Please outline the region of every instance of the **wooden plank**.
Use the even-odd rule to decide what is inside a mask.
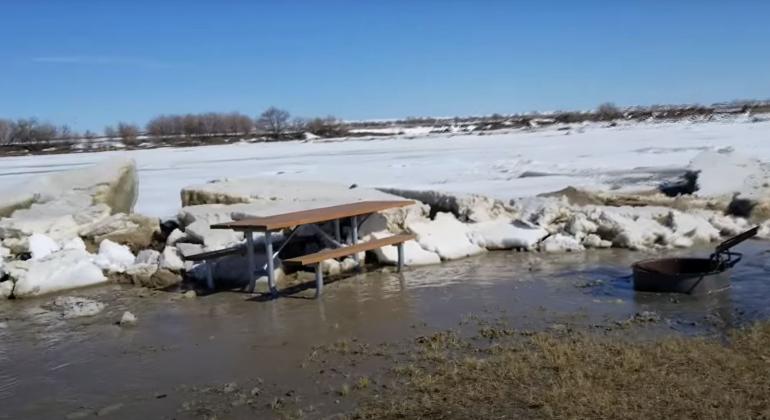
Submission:
[[[236,221],[212,225],[211,229],[230,229],[238,231],[270,231],[308,224],[324,222],[356,216],[374,213],[388,209],[404,207],[415,204],[410,200],[399,200],[397,201],[364,201],[328,207],[300,211],[263,217],[243,219]]]
[[[328,259],[337,258],[350,255],[369,250],[381,248],[385,246],[392,245],[415,239],[417,235],[411,234],[399,234],[384,238],[356,244],[339,248],[325,250],[315,253],[283,260],[284,264],[305,265],[315,264]]]
[[[183,257],[184,260],[193,261],[199,261],[208,259],[217,258],[224,256],[238,254],[245,255],[245,247],[239,246],[238,247],[234,247],[218,250],[200,253]]]

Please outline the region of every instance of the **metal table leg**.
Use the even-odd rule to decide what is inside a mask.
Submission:
[[[244,234],[246,236],[247,250],[247,269],[249,284],[249,292],[253,293],[255,289],[256,281],[256,265],[254,257],[255,252],[254,247],[253,231],[245,231]]]
[[[275,288],[274,267],[274,257],[273,252],[271,232],[266,230],[265,235],[265,243],[267,262],[267,268],[268,286],[271,294],[274,296],[278,293]]]
[[[397,244],[398,258],[397,272],[401,272],[403,270],[404,262],[404,246],[403,242]]]
[[[207,286],[209,290],[214,290],[215,287],[213,277],[213,271],[212,267],[213,261],[210,261],[204,260],[203,263],[205,265],[206,269],[207,282]]]
[[[339,219],[335,219],[334,223],[335,235],[336,241],[340,243],[342,242],[341,232],[340,221]]]
[[[352,234],[352,244],[354,245],[358,243],[358,216],[351,216]],[[357,268],[360,268],[360,259],[358,253],[354,253],[353,256]]]
[[[323,274],[321,265],[320,263],[315,265],[315,272],[316,292],[315,296],[316,298],[320,297],[323,291]]]

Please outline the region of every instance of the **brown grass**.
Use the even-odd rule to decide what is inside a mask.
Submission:
[[[408,358],[388,372],[380,382],[389,385],[360,388],[350,396],[360,400],[354,418],[429,418],[452,419],[485,418],[610,418],[614,419],[665,418],[729,419],[770,418],[770,323],[765,323],[733,333],[726,341],[702,338],[667,338],[657,342],[639,342],[580,334],[559,335],[542,333],[526,336],[511,334],[509,330],[495,332],[486,326],[476,339],[463,339],[452,333],[442,333],[418,339]]]

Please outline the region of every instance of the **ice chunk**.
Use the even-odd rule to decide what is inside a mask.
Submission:
[[[83,240],[79,237],[76,237],[66,242],[62,247],[62,249],[67,250],[87,251],[86,250],[86,246]]]
[[[10,297],[13,291],[14,286],[14,282],[10,280],[0,282],[0,298],[6,298]]]
[[[588,219],[588,217],[583,213],[574,213],[569,217],[564,231],[577,238],[583,238],[588,235],[595,233],[598,229],[598,225],[594,222]]]
[[[163,251],[160,258],[160,268],[165,269],[176,272],[180,271],[184,269],[184,262],[180,257],[177,248],[170,246],[166,246]]]
[[[58,244],[52,239],[46,235],[35,233],[30,236],[28,240],[29,242],[29,250],[31,254],[31,259],[36,260],[44,258],[59,250],[60,248]]]
[[[417,242],[426,250],[437,253],[444,260],[450,260],[462,258],[482,253],[485,250],[471,242],[469,238],[470,231],[469,226],[460,222],[450,213],[438,213],[434,220],[428,220],[410,223],[409,229],[417,235]]]
[[[138,214],[130,214],[118,213],[80,230],[79,234],[84,237],[92,238],[95,243],[100,243],[106,239],[115,242],[131,246],[135,249],[140,249],[148,247],[151,244],[154,234],[160,231],[159,219]]]
[[[101,268],[110,272],[122,273],[125,272],[128,267],[134,264],[135,258],[128,246],[118,244],[108,239],[106,239],[100,242],[98,255],[95,259],[95,263]]]
[[[137,322],[137,317],[132,313],[128,311],[125,311],[121,317],[119,324],[121,326],[132,326],[136,324]]]
[[[675,236],[688,238],[695,242],[702,242],[709,243],[721,239],[720,230],[711,225],[707,219],[691,214],[683,213],[672,209],[661,221],[662,224],[672,229]]]
[[[178,229],[174,229],[169,235],[167,238],[166,243],[167,245],[172,246],[176,244],[176,243],[185,239],[186,237],[185,233]]]
[[[449,212],[453,214],[461,221],[481,222],[502,219],[512,219],[515,215],[515,210],[507,205],[503,201],[477,194],[465,194],[426,190],[384,189],[380,190],[394,195],[419,201],[429,205],[433,211]]]
[[[341,263],[336,260],[332,259],[323,260],[320,264],[322,272],[329,275],[335,275],[341,273]]]
[[[230,230],[220,229],[211,229],[209,222],[202,220],[197,220],[186,227],[185,232],[190,239],[203,244],[206,250],[217,250],[234,246],[240,244],[244,238],[243,233]],[[261,234],[255,234],[255,236],[261,236]]]
[[[441,259],[437,253],[425,250],[415,240],[410,240],[403,243],[404,251],[404,264],[408,266],[414,266],[436,264],[441,262]],[[398,261],[398,251],[396,246],[386,246],[373,251],[377,257],[378,261],[382,264],[388,264],[395,265]],[[379,239],[393,235],[389,232],[385,231],[371,233],[372,238]]]
[[[28,208],[34,203],[43,203],[56,201],[64,194],[76,191],[85,196],[86,200],[82,201],[81,208],[99,204],[105,204],[115,212],[131,212],[137,199],[138,187],[135,162],[131,159],[116,158],[107,160],[89,167],[42,176],[36,177],[20,185],[15,185],[0,191],[0,216],[8,216],[18,209]]]
[[[146,249],[148,250],[143,250],[138,253],[135,260],[134,264],[151,264],[158,265],[160,260],[161,255],[160,252],[150,249]]]
[[[595,234],[588,234],[582,241],[583,246],[590,248],[609,248],[612,246],[612,242],[603,239]]]
[[[571,252],[584,250],[583,246],[576,238],[561,234],[555,234],[545,239],[540,245],[540,249],[545,252]]]
[[[35,296],[58,291],[99,284],[107,281],[100,268],[92,262],[93,256],[85,252],[76,250],[64,250],[55,253],[41,260],[14,261],[8,264],[8,271],[11,278],[15,279],[14,296],[20,298]]]
[[[638,215],[631,217],[621,214],[628,209],[606,207],[599,211],[596,221],[598,225],[598,234],[604,239],[609,240],[617,247],[638,250],[642,250],[657,246],[663,246],[670,244],[674,233],[649,216]]]
[[[690,169],[698,172],[697,182],[698,186],[697,195],[702,196],[721,196],[739,193],[743,196],[751,198],[757,198],[756,192],[763,189],[761,185],[765,182],[766,176],[759,160],[736,153],[726,153],[711,151],[706,151],[697,155],[690,163]]]
[[[492,221],[470,224],[468,226],[470,230],[470,238],[472,242],[479,246],[489,250],[510,249],[525,249],[529,250],[534,248],[538,242],[548,235],[548,231],[542,228],[534,227],[518,226],[505,220]]]

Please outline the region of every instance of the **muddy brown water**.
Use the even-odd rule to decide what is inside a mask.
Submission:
[[[707,297],[639,293],[632,290],[629,264],[655,254],[613,250],[561,255],[507,252],[496,252],[435,266],[408,269],[402,274],[372,271],[328,284],[321,300],[310,299],[313,289],[271,301],[258,301],[243,293],[226,291],[184,300],[179,293],[153,292],[123,286],[110,286],[74,291],[66,295],[92,298],[108,305],[96,316],[68,319],[42,308],[53,298],[0,302],[0,418],[86,418],[100,415],[111,418],[200,418],[219,413],[219,418],[270,417],[269,405],[278,397],[292,397],[311,407],[315,397],[330,392],[309,375],[303,362],[316,346],[342,342],[378,344],[410,339],[424,332],[455,328],[471,316],[503,320],[516,329],[574,328],[603,331],[622,328],[630,322],[641,323],[647,334],[722,334],[735,327],[770,317],[770,267],[768,242],[750,241],[740,247],[746,258],[733,269],[733,285],[729,290]],[[225,406],[190,409],[209,395],[228,395]],[[127,309],[139,317],[136,327],[122,327],[114,324]],[[343,401],[339,406],[319,404],[309,417],[331,414],[346,408]],[[708,249],[682,251],[677,254],[708,255]],[[232,400],[248,397],[249,406]],[[224,386],[236,382],[235,391]],[[250,395],[255,386],[261,392]]]

